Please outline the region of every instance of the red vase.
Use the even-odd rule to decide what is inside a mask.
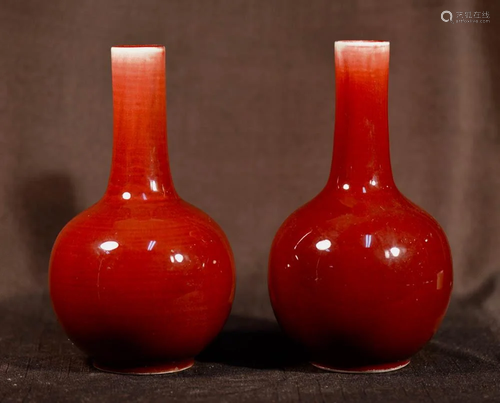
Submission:
[[[139,46],[135,47],[115,47],[111,49],[114,117],[114,142],[111,174],[105,195],[100,201],[74,218],[60,233],[53,248],[50,265],[50,291],[54,309],[63,328],[74,343],[93,358],[97,368],[114,372],[149,374],[181,371],[193,365],[193,358],[211,342],[222,328],[230,312],[235,289],[235,274],[233,258],[229,243],[219,226],[204,213],[181,199],[174,189],[169,168],[166,138],[165,49],[159,46]]]
[[[314,366],[329,370],[347,372],[380,372],[398,369],[408,364],[411,356],[421,349],[436,331],[446,312],[452,288],[452,266],[450,249],[444,232],[432,217],[403,196],[395,186],[391,170],[389,153],[387,97],[388,91],[389,42],[373,41],[340,41],[335,43],[336,84],[336,107],[333,161],[328,183],[318,196],[292,214],[279,229],[272,245],[268,276],[270,297],[276,317],[283,330],[307,349]]]

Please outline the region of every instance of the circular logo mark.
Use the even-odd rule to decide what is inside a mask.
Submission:
[[[453,16],[451,12],[446,10],[441,13],[441,17],[442,21],[447,22],[452,22],[452,18]],[[447,19],[444,17],[447,15],[449,15],[449,18]]]

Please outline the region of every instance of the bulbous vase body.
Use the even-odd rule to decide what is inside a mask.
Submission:
[[[346,372],[378,372],[398,369],[408,364],[410,357],[422,348],[433,336],[446,312],[452,288],[452,266],[450,249],[444,232],[433,218],[402,195],[393,182],[390,165],[387,120],[387,99],[389,48],[388,42],[342,41],[336,43],[336,108],[335,141],[331,175],[327,185],[318,196],[295,212],[283,223],[274,240],[270,256],[268,281],[271,301],[277,319],[283,330],[307,349],[313,364],[323,369]]]
[[[52,303],[59,320],[71,340],[93,358],[95,367],[108,371],[141,374],[173,372],[188,368],[193,364],[193,358],[211,342],[222,328],[229,314],[234,296],[235,276],[233,257],[228,241],[219,226],[203,212],[182,200],[176,193],[171,180],[166,146],[165,67],[163,47],[120,47],[112,49],[114,117],[114,144],[112,170],[107,191],[100,201],[74,218],[59,234],[52,251],[49,276]]]

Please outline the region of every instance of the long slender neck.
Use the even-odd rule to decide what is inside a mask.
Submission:
[[[327,187],[346,190],[363,192],[395,186],[393,180],[390,162],[388,124],[388,86],[389,42],[353,41],[335,42],[336,106],[333,162]]]
[[[127,200],[140,198],[146,200],[177,196],[171,178],[167,151],[166,118],[165,48],[158,46],[138,46],[136,47],[113,47],[111,51],[114,119],[114,133],[112,166],[106,196],[119,197]]]

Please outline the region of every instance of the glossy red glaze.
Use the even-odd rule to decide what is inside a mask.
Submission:
[[[100,201],[74,218],[60,233],[53,248],[50,265],[50,292],[54,308],[60,322],[73,342],[96,360],[96,367],[123,373],[162,373],[185,369],[192,364],[192,359],[210,343],[222,328],[229,314],[234,296],[235,276],[233,257],[228,241],[219,226],[203,212],[180,199],[173,186],[168,163],[166,136],[165,60],[164,47],[112,47],[112,65],[114,120],[114,142],[112,168],[107,192]]]
[[[272,246],[268,278],[271,301],[278,321],[286,333],[306,347],[315,365],[333,370],[366,372],[399,368],[434,335],[447,309],[452,288],[452,266],[450,249],[444,232],[433,218],[402,195],[394,184],[390,163],[388,135],[387,102],[389,55],[389,42],[341,41],[335,47],[336,79],[336,109],[334,149],[331,173],[328,183],[318,196],[292,214],[279,229]]]

